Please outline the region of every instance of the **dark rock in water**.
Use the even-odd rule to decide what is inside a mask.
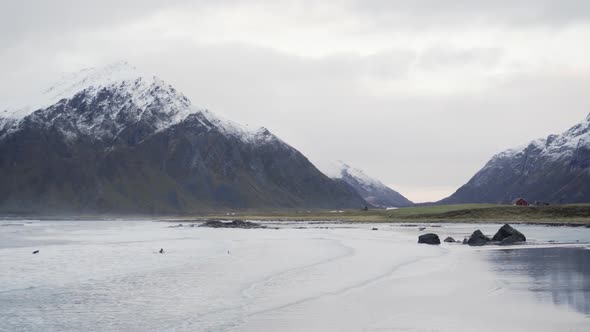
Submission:
[[[486,244],[490,242],[491,240],[483,234],[480,230],[476,230],[470,237],[467,242],[468,245],[473,246],[481,246]]]
[[[422,231],[426,229],[426,227],[419,227],[419,231]]]
[[[378,230],[378,228],[373,227],[372,230],[374,231]]]
[[[39,250],[36,250],[31,253],[33,254],[38,254],[39,252]]]
[[[512,238],[510,241],[511,243],[518,242],[522,242],[526,241],[526,237],[520,232],[508,224],[505,224],[505,225],[501,227],[491,240],[494,241],[498,241],[503,242],[505,239]]]
[[[217,220],[209,220],[199,226],[200,227],[223,228],[241,228],[245,229],[262,228],[266,228],[266,226],[251,222],[239,220],[235,220],[230,222],[224,222]]]
[[[506,245],[519,244],[524,242],[519,235],[513,235],[503,239],[499,244],[502,245]]]
[[[464,244],[468,244],[468,238],[463,238],[465,239],[461,242]]]
[[[443,241],[449,243],[453,243],[457,242],[454,238],[450,237],[448,237]]]
[[[422,243],[426,244],[437,245],[441,243],[439,238],[438,235],[437,235],[433,233],[427,233],[429,234],[420,235],[418,241],[418,243]]]

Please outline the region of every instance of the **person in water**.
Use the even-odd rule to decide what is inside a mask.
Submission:
[[[165,253],[164,252],[164,250],[162,247],[159,252],[161,254]]]

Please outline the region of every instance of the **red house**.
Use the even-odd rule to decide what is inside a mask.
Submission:
[[[513,204],[519,206],[528,206],[529,204],[527,200],[526,202],[526,200],[522,198],[517,198],[519,199],[515,200]]]

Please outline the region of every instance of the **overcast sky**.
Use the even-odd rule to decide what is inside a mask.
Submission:
[[[583,119],[590,111],[590,0],[509,0],[479,1],[465,0],[261,1],[253,0],[178,1],[149,0],[55,1],[0,1],[0,100],[23,96],[50,83],[62,73],[124,60],[165,80],[187,95],[194,103],[242,124],[266,127],[318,163],[339,159],[359,168],[417,202],[442,199],[463,184],[496,152],[563,130]]]

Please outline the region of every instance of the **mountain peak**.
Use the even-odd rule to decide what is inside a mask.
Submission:
[[[351,166],[345,162],[341,160],[336,161],[331,163],[325,167],[325,174],[333,178],[342,178],[350,176],[356,178],[360,180],[368,185],[376,185],[381,184],[379,181],[369,176],[362,170]]]
[[[414,204],[401,194],[385,185],[378,180],[368,175],[362,170],[353,167],[341,160],[338,160],[322,166],[321,169],[324,174],[331,178],[341,180],[350,186],[356,191],[368,202],[377,207],[400,207]]]
[[[281,141],[264,127],[257,130],[251,130],[236,123],[214,114],[205,109],[194,106],[188,98],[158,77],[144,73],[125,61],[119,61],[103,66],[88,68],[69,74],[64,75],[53,85],[37,96],[27,98],[27,106],[0,108],[0,128],[3,132],[0,138],[18,130],[20,121],[36,111],[42,111],[36,121],[44,122],[46,125],[67,120],[71,126],[67,129],[69,138],[81,133],[100,139],[112,139],[128,126],[141,122],[147,126],[142,135],[146,135],[162,130],[179,123],[191,116],[209,130],[216,130],[228,136],[252,143],[266,143]],[[57,106],[58,112],[50,111]]]
[[[361,196],[340,182],[328,179],[299,152],[264,128],[252,130],[191,104],[190,100],[171,86],[153,76],[145,75],[126,62],[118,62],[107,66],[87,69],[66,76],[44,92],[35,105],[18,114],[22,118],[6,118],[0,112],[0,148],[2,152],[0,169],[0,211],[29,213],[33,211],[57,213],[115,213],[178,214],[225,208],[237,209],[282,207],[295,208],[339,208],[363,206],[367,203]]]
[[[35,111],[52,105],[63,99],[69,99],[81,91],[90,90],[98,91],[103,88],[114,87],[138,88],[140,84],[145,85],[159,85],[166,86],[163,81],[152,75],[148,75],[143,73],[136,68],[125,61],[119,61],[103,66],[86,68],[75,72],[65,74],[53,84],[37,95],[29,96],[25,102],[16,101],[13,105],[7,105],[1,115],[6,118],[21,119]]]
[[[85,88],[103,86],[123,81],[137,80],[149,76],[141,74],[136,68],[125,61],[119,61],[103,66],[86,68],[73,73],[63,75],[61,79],[45,91],[45,93],[54,94],[62,94],[69,91],[78,91]]]
[[[341,160],[335,160],[337,161],[333,161],[321,164],[321,169],[324,174],[331,178],[338,179],[344,178],[343,177],[346,170],[351,168],[350,166]]]
[[[525,197],[530,200],[536,200],[544,202],[567,203],[586,202],[590,196],[590,192],[587,188],[590,160],[590,113],[583,120],[564,132],[533,140],[527,144],[494,155],[466,184],[461,187],[452,195],[442,200],[441,203],[507,203],[518,197]]]

